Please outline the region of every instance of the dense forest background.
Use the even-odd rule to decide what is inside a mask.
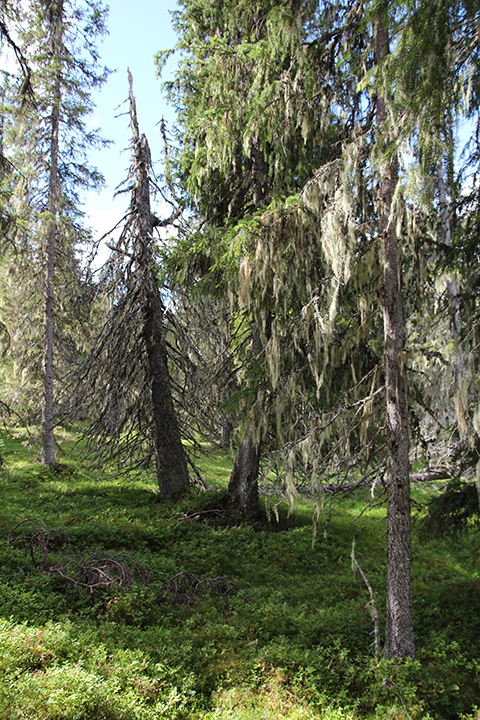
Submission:
[[[478,607],[478,524],[480,496],[479,312],[480,4],[474,0],[336,2],[183,0],[172,14],[177,46],[159,49],[155,62],[162,91],[176,113],[173,127],[158,117],[163,158],[153,158],[137,112],[132,74],[124,79],[131,136],[129,173],[118,181],[117,193],[125,197],[125,212],[106,235],[96,238],[83,209],[84,191],[101,187],[104,178],[90,163],[89,152],[108,143],[92,126],[93,96],[111,73],[100,61],[100,40],[108,31],[108,8],[96,0],[5,0],[0,10],[1,48],[16,60],[1,75],[0,178],[0,336],[2,356],[0,375],[5,496],[13,498],[5,519],[5,578],[18,594],[22,579],[12,569],[22,544],[29,548],[31,565],[19,574],[46,578],[92,599],[89,622],[159,625],[154,605],[176,608],[175,622],[187,622],[186,607],[220,598],[225,617],[232,611],[226,598],[237,593],[225,541],[222,575],[205,566],[173,573],[167,565],[152,586],[148,564],[109,551],[136,550],[123,538],[116,544],[117,494],[133,482],[144,483],[161,509],[154,534],[163,535],[180,507],[189,524],[205,522],[198,538],[215,558],[218,539],[205,535],[244,529],[245,553],[257,558],[247,527],[262,536],[311,525],[308,554],[327,547],[331,525],[369,600],[373,649],[352,630],[351,645],[357,654],[346,659],[350,633],[333,631],[321,652],[331,663],[321,667],[305,659],[317,643],[297,629],[280,633],[303,641],[302,677],[274,682],[300,699],[284,712],[336,717],[468,717],[480,697],[475,632],[469,655],[448,671],[443,705],[435,683],[459,648],[423,631],[430,612],[416,598],[412,538],[423,573],[425,556],[415,543],[433,543],[467,583],[473,606],[465,609],[468,626]],[[66,530],[48,528],[51,508],[42,513],[41,485],[71,474],[71,489],[111,480],[113,521],[89,560],[73,554]],[[143,717],[218,712],[209,704],[227,668],[188,678],[184,664],[178,704],[167,704],[153,674],[148,692],[124,717]],[[36,511],[12,514],[18,486],[34,476]],[[98,697],[90,706],[70,705],[79,717],[121,717]],[[363,542],[381,555],[381,576],[365,570],[355,548]],[[341,656],[342,672],[321,696],[317,690]],[[16,703],[7,692],[2,718],[28,711]],[[79,545],[85,530],[79,504],[78,523],[68,519]],[[172,77],[162,81],[162,72],[172,55],[178,63]],[[5,625],[6,636],[26,642],[17,625]],[[204,468],[223,467],[214,488]],[[67,612],[86,620],[77,598]],[[36,669],[27,663],[21,680],[28,685]],[[60,587],[45,587],[45,608]],[[244,709],[231,717],[266,717]],[[234,688],[248,681],[232,672]],[[371,694],[359,690],[362,672]],[[112,604],[131,608],[115,615]],[[453,612],[451,630],[458,632],[458,619]],[[453,684],[463,698],[455,704]],[[451,592],[462,593],[459,578]]]

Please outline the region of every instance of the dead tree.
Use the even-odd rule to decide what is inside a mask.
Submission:
[[[153,256],[153,230],[158,221],[152,213],[150,207],[150,182],[149,177],[150,153],[147,139],[145,135],[140,136],[137,118],[135,99],[133,95],[132,76],[128,70],[129,86],[130,120],[134,152],[135,183],[132,201],[132,211],[137,217],[134,246],[135,262],[143,291],[143,334],[148,365],[148,386],[152,411],[155,461],[161,500],[163,501],[186,490],[189,483],[186,455],[183,447],[173,404],[168,367],[168,361],[163,324],[163,305],[160,295]]]
[[[99,286],[108,309],[104,324],[88,357],[77,370],[69,400],[71,406],[73,395],[76,415],[83,410],[87,418],[86,438],[97,462],[116,460],[122,468],[144,468],[155,462],[160,498],[163,502],[189,489],[188,466],[173,402],[164,325],[164,310],[154,256],[154,228],[171,224],[172,218],[162,221],[152,213],[150,203],[150,151],[145,135],[140,135],[130,72],[128,72],[130,117],[133,145],[133,158],[130,176],[131,203],[119,239],[111,245],[112,255],[105,267]]]

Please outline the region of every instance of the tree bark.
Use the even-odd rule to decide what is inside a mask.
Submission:
[[[226,496],[224,502],[225,507],[232,512],[251,518],[261,514],[258,505],[258,481],[260,452],[258,444],[254,442],[252,433],[250,431],[246,438],[242,439],[236,454],[234,465],[230,478]],[[258,329],[254,328],[252,335],[252,342],[251,353],[252,359],[258,356],[262,350],[262,345]]]
[[[43,387],[42,428],[42,463],[51,466],[56,465],[56,456],[54,442],[54,408],[53,385],[54,333],[54,278],[56,246],[58,199],[58,165],[61,92],[61,48],[63,9],[63,0],[59,0],[51,5],[52,42],[55,68],[55,74],[50,127],[50,157],[48,210],[50,216],[46,239],[44,289],[44,345],[42,369]]]
[[[260,514],[260,510],[258,504],[258,484],[259,462],[260,453],[258,447],[254,442],[250,432],[246,439],[242,441],[238,449],[230,479],[226,497],[225,496],[224,506],[231,511],[242,515],[248,518],[254,518]]]
[[[453,379],[452,388],[460,437],[464,440],[473,436],[475,432],[469,420],[468,403],[462,390],[464,384],[465,362],[462,344],[462,327],[460,294],[455,273],[451,273],[443,278],[446,287],[449,304],[449,314],[451,331],[454,344],[453,356],[451,363]],[[444,243],[448,247],[452,247],[452,237],[448,199],[442,160],[437,164],[437,186],[439,198],[439,212],[441,228]]]
[[[136,213],[138,220],[135,253],[135,257],[140,281],[144,287],[143,332],[147,357],[149,389],[153,420],[155,461],[161,503],[187,490],[189,486],[188,465],[182,442],[172,398],[163,320],[163,306],[158,285],[152,251],[153,229],[157,220],[151,212],[149,175],[150,153],[147,140],[144,134],[140,137],[132,85],[132,76],[128,71],[129,83],[130,117],[134,148],[134,159],[136,176],[132,210]]]
[[[401,257],[394,223],[390,221],[393,197],[398,177],[397,161],[386,152],[389,143],[385,97],[377,96],[377,127],[384,143],[384,159],[381,164],[379,183],[380,217],[380,228],[383,241],[383,278],[384,300],[383,308],[384,330],[384,351],[386,394],[386,416],[388,457],[387,480],[387,608],[385,650],[389,657],[415,657],[413,625],[411,575],[410,502],[408,413],[404,373],[405,333],[402,286],[401,281]],[[380,17],[376,20],[375,47],[375,63],[381,62],[389,52],[389,42],[388,33]]]
[[[188,468],[172,398],[163,325],[163,310],[154,271],[150,269],[145,299],[144,332],[148,361],[148,375],[154,426],[156,470],[161,503],[184,492],[189,488]]]
[[[221,436],[220,443],[223,448],[228,448],[230,445],[231,436],[234,424],[230,416],[224,411],[222,411],[220,423],[221,425]]]
[[[246,439],[242,440],[237,452],[225,500],[225,506],[233,512],[242,514],[247,517],[253,517],[261,513],[258,505],[258,478],[260,453],[259,446],[254,443],[252,433],[249,433]],[[259,208],[266,201],[268,189],[268,166],[258,142],[258,137],[253,137],[252,144],[251,162],[252,170],[252,198],[255,209]],[[254,328],[253,332],[251,357],[256,358],[262,350],[258,328]]]

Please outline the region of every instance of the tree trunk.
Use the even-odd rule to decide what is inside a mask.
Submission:
[[[52,4],[52,43],[56,69],[50,126],[50,159],[48,209],[50,217],[46,240],[45,270],[44,283],[44,346],[42,370],[43,383],[42,430],[42,462],[47,465],[52,466],[56,464],[56,456],[54,442],[54,409],[53,388],[54,294],[54,275],[56,247],[58,196],[58,168],[59,134],[61,92],[61,65],[60,61],[63,11],[63,0]]]
[[[160,493],[160,500],[164,502],[188,489],[189,482],[187,461],[180,434],[172,398],[163,320],[163,307],[158,285],[151,246],[156,219],[151,212],[149,176],[150,154],[147,139],[143,134],[140,138],[132,85],[132,77],[129,71],[130,118],[134,147],[134,158],[136,178],[132,209],[136,214],[138,222],[135,256],[139,277],[144,289],[143,330],[147,357],[149,388],[153,422],[154,447],[157,477]]]
[[[246,439],[242,441],[238,449],[230,479],[226,497],[224,503],[225,507],[231,511],[242,515],[249,518],[254,518],[260,514],[260,510],[258,504],[258,494],[259,450],[253,441],[251,433],[249,433]]]
[[[253,517],[260,514],[258,503],[258,478],[260,453],[258,445],[254,443],[252,434],[250,431],[246,438],[242,440],[237,452],[224,503],[225,507],[234,513],[242,514],[246,517]],[[253,359],[258,356],[262,350],[262,345],[258,329],[254,328],[252,335],[251,355]]]
[[[443,277],[446,287],[449,303],[449,312],[451,332],[454,343],[453,358],[451,362],[453,379],[452,388],[460,437],[464,440],[473,436],[475,432],[469,420],[468,402],[463,389],[465,382],[465,362],[462,344],[462,336],[461,303],[460,294],[455,273]],[[437,166],[437,186],[439,197],[439,211],[441,227],[444,242],[447,247],[452,247],[452,236],[446,184],[444,177],[443,164],[441,160]]]
[[[233,512],[242,514],[247,517],[252,517],[259,514],[258,499],[259,448],[253,441],[252,435],[250,432],[246,439],[242,440],[237,452],[225,500],[225,506]],[[258,143],[258,139],[254,137],[252,143],[252,194],[254,207],[258,209],[265,201],[267,196],[268,178],[268,167]],[[254,328],[252,336],[252,347],[251,354],[252,358],[257,357],[263,349],[258,328]]]
[[[42,368],[43,384],[42,431],[42,463],[51,466],[56,464],[56,456],[54,444],[54,413],[53,390],[53,351],[54,329],[54,296],[53,283],[54,275],[56,223],[52,220],[49,228],[47,244],[44,292],[44,341],[43,364]]]
[[[151,266],[147,271],[149,276],[145,300],[144,325],[144,334],[148,359],[148,371],[154,427],[156,469],[161,503],[186,491],[189,485],[188,467],[172,399],[163,324],[163,309],[154,271]]]
[[[389,657],[414,657],[415,652],[413,628],[411,574],[409,446],[408,414],[404,373],[405,335],[402,288],[401,283],[401,258],[394,222],[389,221],[398,174],[396,158],[390,158],[383,161],[380,171],[379,185],[380,205],[380,229],[383,240],[384,334],[384,351],[386,394],[386,416],[388,456],[387,483],[387,608],[385,650]],[[376,25],[375,48],[375,63],[381,62],[389,51],[389,38],[381,18],[377,19]],[[383,132],[384,152],[389,145],[385,97],[378,96],[377,101],[377,125],[379,133]]]
[[[223,448],[228,448],[230,445],[232,431],[234,427],[234,424],[231,417],[224,411],[222,411],[221,416],[220,422],[221,426],[221,436],[220,443]]]
[[[223,369],[222,371],[227,377],[232,371],[233,364],[231,355],[229,351],[230,339],[226,334],[230,335],[231,331],[226,312],[224,311],[222,314],[225,321],[225,330],[221,332],[219,344],[220,346],[220,355]],[[234,417],[222,407],[220,414],[220,443],[223,448],[228,448],[230,445],[232,432],[235,426]],[[220,386],[218,405],[228,400],[231,393],[228,380]]]

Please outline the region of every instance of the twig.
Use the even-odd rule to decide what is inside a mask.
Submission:
[[[354,537],[351,554],[353,572],[358,571],[362,577],[365,583],[370,596],[370,601],[366,607],[368,607],[374,624],[374,635],[375,657],[377,659],[379,658],[381,645],[380,642],[380,631],[378,610],[376,605],[372,588],[367,577],[355,557],[355,537]]]
[[[202,517],[209,514],[214,514],[222,516],[226,516],[226,513],[219,510],[213,509],[211,510],[200,511],[195,513],[189,514],[185,513],[182,517],[177,518],[177,522],[186,520],[195,519]]]

